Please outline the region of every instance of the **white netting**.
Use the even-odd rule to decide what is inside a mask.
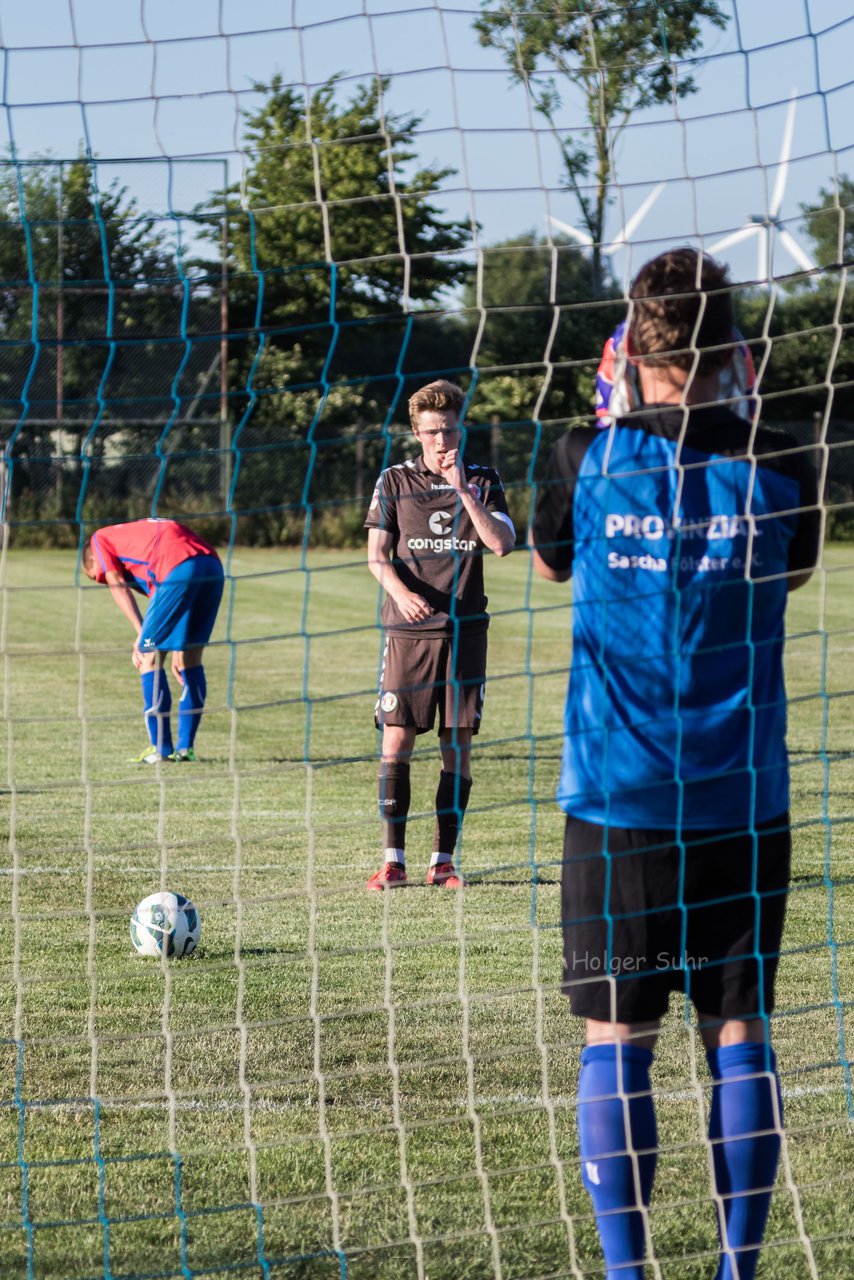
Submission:
[[[775,1025],[788,1132],[759,1275],[837,1279],[854,1267],[846,1194],[851,1178],[851,552],[854,476],[850,292],[854,18],[833,0],[687,5],[541,3],[538,16],[578,31],[575,48],[536,56],[523,27],[537,5],[348,0],[108,5],[99,0],[0,6],[3,76],[0,191],[0,417],[3,439],[2,635],[8,845],[3,874],[7,1030],[1,1152],[3,1274],[38,1277],[250,1275],[375,1280],[602,1275],[601,1253],[579,1172],[574,1097],[583,1032],[559,992],[561,816],[553,803],[569,652],[571,598],[533,580],[526,551],[486,568],[491,609],[489,690],[460,858],[472,885],[463,893],[364,894],[378,855],[373,707],[380,650],[376,591],[366,569],[362,523],[378,469],[409,454],[406,396],[435,376],[457,377],[469,392],[467,451],[500,468],[519,530],[552,445],[569,423],[592,419],[602,346],[625,314],[625,286],[642,261],[675,242],[715,249],[733,265],[740,325],[758,373],[762,416],[820,452],[830,537],[819,574],[792,602],[788,661],[796,858]],[[207,660],[209,696],[194,767],[129,767],[144,740],[124,618],[74,567],[83,537],[99,526],[150,514],[180,517],[222,548],[228,586]],[[653,1072],[662,1153],[648,1225],[656,1277],[707,1277],[718,1254],[705,1132],[710,1090],[699,1044],[674,999]],[[132,952],[127,921],[136,902],[160,888],[185,893],[201,909],[202,944],[192,961],[147,963]],[[410,875],[426,871],[438,755],[424,737],[413,761]],[[611,42],[619,21],[640,23],[634,45]]]

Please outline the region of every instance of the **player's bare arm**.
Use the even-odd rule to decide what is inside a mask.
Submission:
[[[507,556],[515,547],[515,532],[506,521],[488,511],[482,503],[469,489],[465,476],[461,454],[459,448],[452,448],[441,454],[439,458],[440,471],[446,482],[453,485],[476,530],[479,537],[486,547],[499,557]]]
[[[144,660],[139,647],[143,623],[142,616],[131,589],[123,575],[113,570],[107,570],[106,575],[106,580],[113,599],[119,609],[128,620],[136,633],[132,653],[132,663],[139,671],[142,667]]]
[[[401,581],[392,563],[393,534],[389,531],[378,529],[370,529],[368,533],[368,561],[370,572],[393,600],[407,622],[414,623],[422,622],[432,616],[433,610],[422,596],[408,589]]]
[[[530,548],[533,566],[538,575],[549,581],[560,583],[570,580],[572,571],[571,566],[563,569],[555,569],[551,567],[537,550],[534,539],[534,531],[532,527],[528,536],[528,544]]]
[[[124,575],[116,570],[106,570],[105,581],[118,608],[128,620],[136,633],[135,656],[138,652],[137,647],[143,624],[142,616],[133,594],[133,590]],[[87,577],[93,581],[97,580],[96,562],[91,546],[87,546],[83,556],[82,568]],[[134,665],[139,665],[134,655]]]

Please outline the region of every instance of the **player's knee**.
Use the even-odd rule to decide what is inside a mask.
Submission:
[[[178,652],[179,665],[183,668],[190,668],[202,665],[204,648],[202,646],[184,650]]]
[[[402,760],[408,760],[414,748],[415,730],[406,727],[386,725],[383,730],[382,751],[382,758],[384,762],[392,762]]]
[[[631,1023],[609,1022],[586,1018],[586,1044],[590,1046],[613,1043],[628,1043],[654,1052],[661,1024],[658,1019],[648,1021]]]
[[[699,1027],[704,1046],[708,1051],[749,1042],[756,1043],[770,1043],[770,1029],[767,1019],[761,1016],[748,1019],[714,1019],[700,1014]]]
[[[451,729],[442,731],[440,735],[440,748],[444,763],[453,765],[452,772],[465,771],[470,758],[472,743],[472,731],[468,729]]]

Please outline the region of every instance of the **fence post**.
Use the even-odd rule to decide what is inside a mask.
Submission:
[[[355,483],[354,496],[357,503],[362,503],[364,499],[364,478],[365,444],[364,440],[361,436],[357,436],[355,443]]]
[[[502,437],[501,424],[501,416],[496,413],[491,416],[490,449],[490,464],[493,470],[500,472],[501,468]]]
[[[56,480],[56,495],[57,515],[62,515],[65,447],[64,442],[64,259],[64,165],[60,161],[57,188],[57,288],[56,311],[56,361],[55,376],[56,404],[55,408],[57,469]]]
[[[227,191],[228,161],[224,160],[224,194],[225,210],[221,226],[220,305],[220,364],[219,419],[220,495],[223,508],[227,510],[230,497],[233,469],[231,424],[229,418],[228,393],[228,361],[229,285],[228,263],[229,243],[228,196]]]

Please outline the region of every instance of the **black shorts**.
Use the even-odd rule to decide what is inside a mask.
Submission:
[[[439,729],[466,728],[478,732],[484,702],[487,652],[487,632],[481,631],[470,634],[462,631],[456,636],[412,636],[388,633],[386,637],[379,691],[374,712],[375,725],[379,730],[385,725],[415,728],[418,734],[432,730],[437,709],[439,713]]]
[[[687,993],[698,1012],[713,1020],[746,1019],[771,1014],[790,874],[791,840],[788,813],[771,822],[758,825],[755,832],[726,830],[686,832],[681,847],[672,831],[608,828],[568,816],[566,823],[562,877],[562,921],[564,945],[564,986],[574,1014],[599,1021],[636,1023],[656,1020],[666,1012],[671,990]]]

